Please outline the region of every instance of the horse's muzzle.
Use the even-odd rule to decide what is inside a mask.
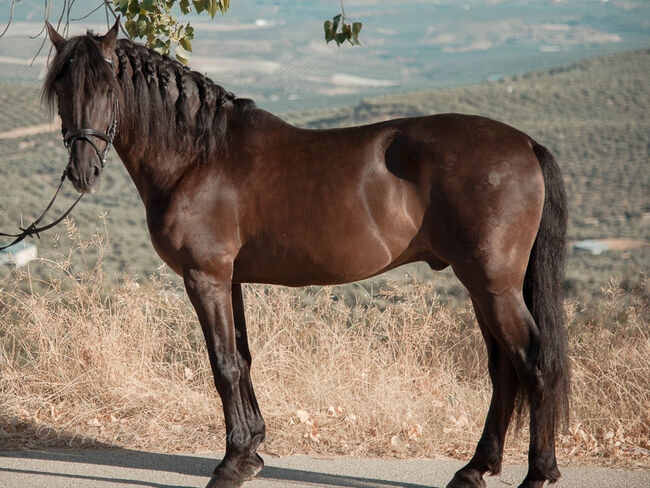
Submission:
[[[66,168],[66,173],[68,178],[72,183],[74,188],[80,193],[93,193],[97,186],[101,175],[101,165],[92,158],[93,160],[86,163],[82,170],[78,169],[76,164],[71,161]]]

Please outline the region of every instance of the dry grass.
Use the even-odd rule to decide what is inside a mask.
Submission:
[[[442,305],[432,283],[397,283],[376,300],[379,306],[351,307],[333,297],[331,288],[312,289],[307,292],[275,287],[251,286],[245,290],[256,389],[269,431],[263,451],[276,454],[317,453],[356,455],[469,457],[479,436],[491,392],[486,372],[484,347],[469,304]],[[79,446],[105,444],[162,451],[201,451],[222,449],[224,436],[220,404],[216,396],[199,326],[185,296],[161,275],[145,286],[132,281],[114,283],[101,272],[102,237],[82,244],[71,227],[70,234],[76,241],[70,252],[49,263],[52,276],[46,293],[23,293],[17,287],[0,291],[0,447]],[[650,448],[650,344],[646,287],[624,293],[613,282],[602,299],[582,308],[568,303],[574,385],[572,426],[559,440],[561,462],[577,460],[601,464],[650,465],[646,449]],[[508,460],[521,460],[526,453],[526,429],[509,436]]]

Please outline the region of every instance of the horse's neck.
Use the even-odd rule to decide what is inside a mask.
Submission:
[[[115,142],[115,149],[132,179],[146,207],[153,201],[158,199],[163,195],[168,195],[174,186],[180,178],[190,162],[178,152],[169,152],[159,145],[157,147],[155,138],[142,137],[138,135],[136,131],[125,131],[120,133]]]
[[[118,141],[116,141],[115,148],[138,191],[146,208],[154,199],[158,199],[161,195],[168,194],[183,173],[185,165],[183,159],[171,154],[165,154],[158,148],[153,147],[152,141],[133,140],[133,137],[124,137],[122,133]]]
[[[115,149],[130,175],[146,207],[153,203],[158,204],[161,199],[169,196],[179,180],[191,166],[198,164],[218,165],[223,163],[229,152],[228,148],[221,148],[208,156],[208,161],[204,160],[195,147],[196,142],[184,140],[180,135],[177,144],[170,147],[156,136],[143,136],[131,120],[124,120],[125,130],[120,132],[115,141]],[[224,112],[226,131],[235,133],[231,135],[220,134],[224,145],[231,141],[236,145],[247,139],[248,128],[237,109],[234,109],[232,103],[227,102],[222,109]],[[188,104],[194,104],[194,100],[189,100]]]
[[[236,146],[249,146],[252,134],[266,133],[261,129],[262,125],[267,128],[287,124],[270,114],[256,108],[249,108],[245,116],[240,108],[227,100],[221,108],[224,119],[221,123],[227,133],[214,134],[222,145],[206,155],[201,155],[193,141],[186,141],[179,131],[178,144],[174,143],[171,148],[163,139],[169,136],[143,135],[137,124],[138,114],[126,107],[122,130],[115,141],[115,148],[135,184],[146,207],[170,195],[179,180],[189,167],[196,164],[198,160],[210,164],[221,164],[229,152],[228,148],[222,146],[230,143]],[[187,106],[191,112],[189,119],[195,120],[200,106],[199,91],[197,87],[185,94]],[[166,94],[174,104],[179,94],[175,84],[170,83]],[[151,114],[150,117],[168,117],[168,115],[156,113],[148,106],[134,108]],[[255,119],[255,130],[251,131],[251,118]],[[128,65],[129,76],[132,76],[132,67]],[[174,119],[170,117],[169,123],[175,123]]]

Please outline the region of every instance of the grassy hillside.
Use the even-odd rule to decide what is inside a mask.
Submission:
[[[570,201],[570,239],[621,237],[650,240],[650,172],[647,165],[650,148],[650,50],[643,50],[588,60],[568,67],[537,72],[480,85],[367,99],[355,107],[286,115],[289,122],[308,127],[327,127],[360,124],[388,118],[447,112],[476,113],[504,121],[528,133],[554,152],[563,170]],[[111,241],[104,262],[108,276],[116,276],[125,271],[145,279],[162,264],[151,248],[145,224],[143,207],[133,185],[119,160],[111,154],[99,192],[85,198],[73,214],[82,236],[88,237],[105,226]],[[30,221],[49,199],[67,159],[58,132],[16,139],[0,139],[0,229],[14,229],[22,214],[25,222]],[[638,283],[639,270],[647,270],[649,254],[647,249],[612,252],[599,256],[575,256],[571,258],[569,273],[573,289],[601,287],[612,274]],[[47,121],[48,117],[40,103],[38,89],[0,85],[0,131]],[[51,257],[58,242],[51,231],[38,244],[42,256]],[[31,269],[37,276],[45,274],[42,265],[36,264]],[[61,211],[67,202],[61,198],[53,212]],[[65,239],[58,244],[68,246]],[[416,270],[418,276],[427,272]]]

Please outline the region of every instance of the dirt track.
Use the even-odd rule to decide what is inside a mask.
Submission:
[[[60,129],[59,122],[56,120],[49,123],[16,128],[8,131],[0,132],[0,139],[9,139],[18,138],[45,133],[54,132]]]

